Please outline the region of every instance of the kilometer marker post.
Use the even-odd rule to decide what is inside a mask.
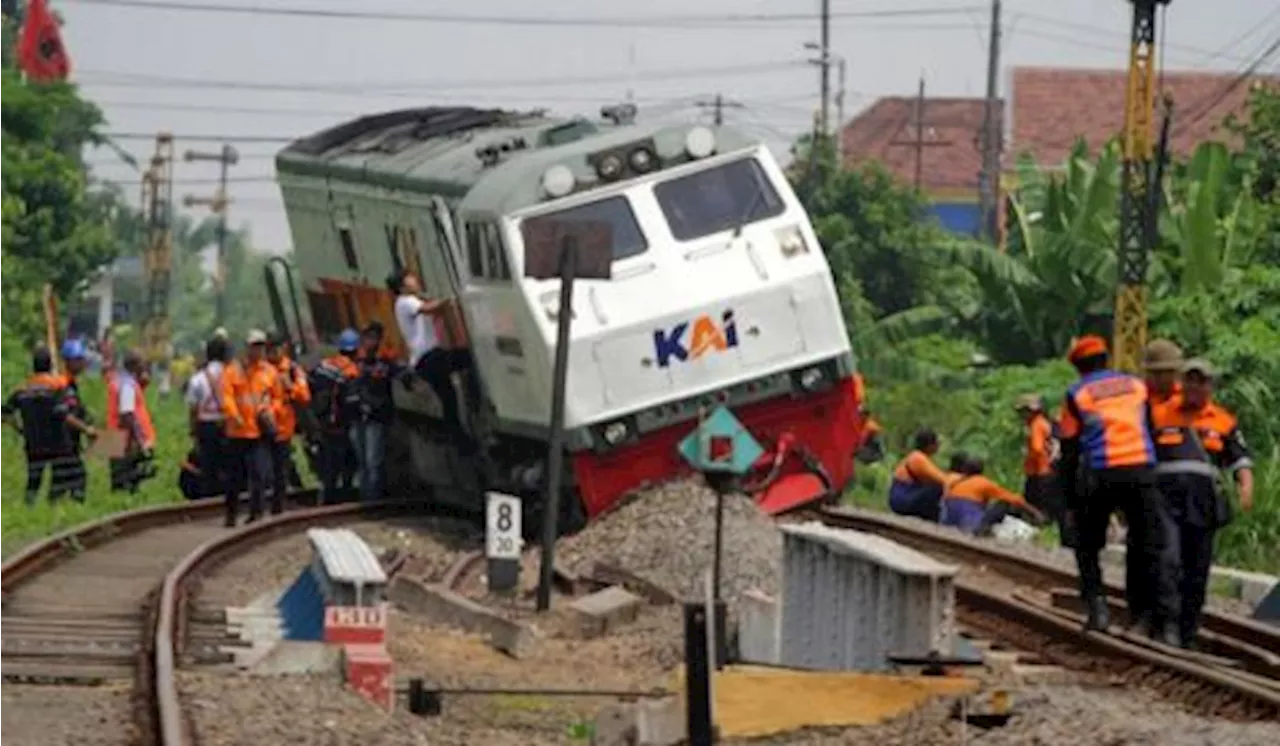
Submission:
[[[566,221],[534,217],[523,226],[525,242],[525,277],[536,279],[559,279],[561,284],[557,314],[557,337],[550,419],[547,493],[543,503],[543,529],[536,610],[543,612],[550,609],[553,575],[555,542],[557,537],[564,468],[564,424],[571,324],[573,319],[572,301],[575,279],[611,280],[612,250],[612,233],[610,224],[593,221]]]

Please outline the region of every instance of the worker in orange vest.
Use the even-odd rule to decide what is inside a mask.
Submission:
[[[949,475],[942,502],[940,524],[958,527],[964,533],[983,535],[989,534],[991,529],[1013,510],[1026,512],[1037,520],[1043,518],[1043,513],[1032,505],[1021,495],[1014,493],[983,475],[984,463],[980,458],[967,457],[952,468],[953,475]]]
[[[244,360],[228,364],[221,378],[223,405],[225,417],[229,471],[246,474],[249,493],[249,523],[258,520],[263,514],[264,493],[272,477],[271,448],[276,441],[278,430],[276,419],[277,407],[274,397],[278,375],[275,367],[268,362],[265,356],[267,337],[261,330],[253,330],[248,333]],[[228,480],[225,509],[225,522],[228,527],[236,526],[239,509],[239,491],[233,480]],[[283,495],[273,493],[271,511],[275,515],[283,511]]]
[[[136,492],[139,484],[156,474],[153,458],[156,435],[145,396],[148,380],[145,364],[140,351],[130,350],[125,353],[121,367],[107,379],[107,428],[125,432],[124,456],[109,460],[111,489]]]
[[[1182,391],[1153,409],[1152,417],[1156,431],[1156,445],[1159,461],[1156,467],[1157,482],[1177,529],[1178,553],[1181,569],[1179,588],[1180,593],[1179,640],[1184,647],[1193,647],[1206,594],[1213,557],[1215,533],[1232,520],[1231,504],[1219,481],[1229,474],[1237,484],[1241,508],[1246,512],[1252,509],[1254,486],[1253,462],[1235,416],[1212,399],[1214,369],[1206,360],[1194,359],[1184,363]]]
[[[895,466],[889,496],[889,506],[894,513],[919,517],[936,523],[940,513],[942,495],[947,479],[946,474],[934,464],[932,458],[939,450],[938,435],[931,429],[923,428],[914,435],[913,450]]]
[[[26,503],[30,506],[36,502],[46,468],[51,472],[49,497],[51,502],[68,493],[79,502],[84,500],[84,467],[79,455],[78,441],[80,432],[93,439],[97,433],[88,422],[71,377],[52,373],[52,356],[46,347],[37,347],[33,355],[33,372],[22,387],[9,396],[3,406],[3,422],[13,427],[23,436],[27,463]]]
[[[1152,637],[1166,643],[1177,644],[1178,593],[1176,585],[1177,567],[1172,524],[1156,485],[1154,471],[1156,457],[1147,387],[1140,378],[1108,369],[1109,352],[1105,339],[1090,334],[1073,342],[1067,357],[1081,377],[1067,389],[1059,424],[1062,454],[1058,471],[1069,511],[1073,514],[1077,532],[1076,554],[1081,594],[1088,611],[1086,630],[1105,630],[1110,620],[1099,560],[1112,513],[1118,510],[1124,514],[1128,528],[1126,559],[1126,594],[1132,617],[1143,622]]]
[[[277,374],[273,399],[277,429],[275,441],[271,446],[273,473],[273,489],[282,499],[292,478],[297,476],[292,457],[293,438],[297,430],[298,418],[298,408],[308,406],[311,399],[310,389],[305,373],[288,355],[288,338],[276,334],[268,339],[266,354],[268,361],[276,368]]]

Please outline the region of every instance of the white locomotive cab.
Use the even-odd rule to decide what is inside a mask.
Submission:
[[[568,428],[607,422],[670,402],[721,390],[731,385],[849,355],[849,342],[831,274],[806,213],[768,149],[759,145],[697,160],[613,185],[594,188],[511,214],[502,221],[515,279],[522,277],[524,228],[540,220],[603,221],[611,225],[614,256],[611,281],[581,280],[575,283],[566,419]],[[549,393],[558,311],[559,280],[518,280],[532,317],[523,344],[536,349],[528,361],[538,369],[523,371],[524,381],[506,381],[501,367],[486,372],[493,385],[531,386]],[[549,396],[526,401],[519,411],[499,415],[543,424],[549,414]]]

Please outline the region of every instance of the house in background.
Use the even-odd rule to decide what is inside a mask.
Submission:
[[[904,184],[914,184],[919,170],[919,187],[932,203],[931,212],[946,229],[963,234],[975,234],[978,227],[978,185],[981,166],[980,140],[986,103],[982,98],[924,98],[922,107],[914,97],[882,97],[844,126],[841,135],[846,166],[877,160]],[[1014,67],[1006,75],[1007,98],[999,102],[998,110],[1004,135],[1002,187],[1012,184],[1012,168],[1019,155],[1027,152],[1045,167],[1056,168],[1064,162],[1077,139],[1083,137],[1092,152],[1122,131],[1128,72],[1122,69],[1108,70],[1039,67]],[[1160,82],[1175,103],[1170,144],[1173,153],[1185,156],[1204,140],[1227,140],[1231,135],[1220,126],[1229,114],[1243,112],[1252,84],[1280,85],[1280,76],[1262,76],[1240,83],[1235,73],[1165,72]]]
[[[903,184],[915,184],[917,173],[920,177],[918,186],[931,200],[931,212],[946,229],[959,233],[972,234],[979,228],[978,177],[982,162],[979,139],[985,115],[985,101],[980,98],[942,98],[886,97],[878,100],[846,125],[841,134],[846,166],[876,160]]]
[[[68,327],[65,331],[66,337],[83,337],[100,340],[108,327],[120,324],[134,323],[136,315],[142,312],[144,284],[143,268],[140,256],[119,257],[106,268],[94,283],[86,289],[80,300],[69,308],[67,313]]]

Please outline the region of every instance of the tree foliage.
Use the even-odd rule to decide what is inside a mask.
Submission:
[[[1121,161],[1118,144],[1110,143],[1092,155],[1079,143],[1063,164],[1039,164],[1024,158],[1016,163],[1017,187],[1011,195],[1004,249],[944,233],[924,216],[926,203],[918,193],[895,183],[874,164],[842,171],[826,151],[802,142],[792,174],[830,262],[853,335],[853,348],[869,384],[870,405],[888,432],[890,448],[903,449],[914,428],[931,425],[943,435],[944,447],[984,455],[992,474],[1010,486],[1018,485],[1022,427],[1011,407],[1017,394],[1036,393],[1057,402],[1073,373],[1060,358],[1071,337],[1087,331],[1109,335],[1116,287]],[[1280,93],[1261,86],[1251,92],[1248,115],[1227,123],[1238,139],[1231,145],[1208,143],[1169,164],[1161,191],[1158,243],[1150,259],[1150,335],[1174,338],[1188,354],[1207,357],[1222,371],[1218,397],[1237,414],[1257,461],[1258,509],[1224,531],[1219,552],[1223,561],[1275,570],[1280,529],[1280,426],[1273,415],[1280,407]],[[888,470],[878,467],[861,470],[861,495],[870,502],[883,503]],[[973,365],[977,359],[990,359],[995,367]]]

